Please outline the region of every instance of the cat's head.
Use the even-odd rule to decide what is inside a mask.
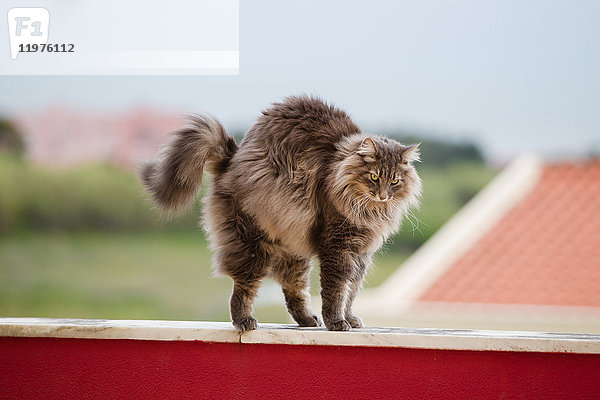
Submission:
[[[354,135],[341,142],[338,148],[340,157],[332,174],[334,181],[332,187],[343,200],[343,205],[346,212],[358,217],[374,212],[381,213],[405,212],[409,208],[418,204],[418,197],[421,192],[421,181],[412,163],[420,160],[419,144],[410,145],[406,146],[388,138],[375,136]]]

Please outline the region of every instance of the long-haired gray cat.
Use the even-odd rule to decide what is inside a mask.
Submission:
[[[217,120],[203,115],[192,118],[189,126],[176,132],[157,160],[143,165],[140,171],[142,180],[155,202],[165,210],[173,212],[183,211],[191,204],[200,187],[204,168],[213,176],[213,183],[204,200],[204,223],[215,253],[214,262],[217,272],[230,276],[234,282],[230,308],[233,325],[240,331],[257,329],[257,321],[252,316],[253,302],[262,279],[268,275],[281,284],[288,311],[300,326],[320,326],[322,320],[311,311],[309,291],[310,257],[317,256],[320,263],[322,314],[327,329],[337,331],[363,327],[362,320],[352,313],[352,305],[374,252],[399,228],[403,214],[418,203],[422,182],[411,163],[419,159],[418,145],[404,146],[392,139],[364,134],[344,112],[316,98],[302,96],[289,98],[265,110],[238,145]]]

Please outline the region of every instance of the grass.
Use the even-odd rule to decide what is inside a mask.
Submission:
[[[228,315],[226,307],[230,281],[211,278],[210,255],[200,232],[196,234],[98,234],[43,234],[3,238],[0,244],[0,273],[2,277],[0,293],[0,314],[4,316],[23,316],[89,318],[209,319],[226,320]]]
[[[29,317],[139,319],[206,320],[228,321],[228,299],[232,281],[228,278],[213,278],[210,263],[211,255],[200,231],[193,233],[130,233],[120,234],[98,233],[48,233],[3,237],[0,242],[0,317]],[[370,284],[378,283],[401,263],[404,255],[389,253],[377,257],[376,265],[369,277]],[[263,304],[259,303],[256,313],[260,321],[268,322],[290,322],[283,304]],[[318,294],[318,269],[313,274],[313,293]]]
[[[0,234],[35,231],[80,231],[93,230],[106,232],[164,230],[166,225],[161,223],[160,213],[155,210],[143,194],[142,186],[133,172],[102,164],[86,165],[70,168],[46,168],[0,151]],[[197,223],[197,214],[190,213],[184,218],[179,218],[168,225],[170,230],[192,230]]]

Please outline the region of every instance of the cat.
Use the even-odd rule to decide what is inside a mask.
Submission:
[[[421,190],[421,181],[413,165],[419,158],[419,145],[404,146],[389,138],[364,134],[345,112],[315,97],[291,96],[262,112],[256,123],[246,132],[239,146],[216,119],[203,115],[192,116],[189,126],[173,133],[172,141],[162,150],[157,160],[143,164],[140,169],[141,180],[154,201],[164,210],[174,213],[184,211],[192,203],[200,188],[204,169],[212,175],[213,181],[203,201],[204,226],[215,254],[213,262],[217,274],[224,274],[233,278],[233,292],[230,299],[230,312],[233,326],[241,332],[256,329],[258,325],[252,315],[253,303],[262,279],[268,276],[274,278],[282,287],[288,312],[299,325],[305,327],[321,326],[323,322],[311,309],[308,289],[312,256],[319,259],[323,321],[328,330],[343,331],[363,327],[363,321],[352,312],[352,305],[374,253],[399,228],[403,215],[417,205]]]

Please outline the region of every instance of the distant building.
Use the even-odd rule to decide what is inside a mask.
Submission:
[[[357,309],[369,324],[412,326],[600,332],[600,160],[546,164],[533,157],[523,157],[509,166],[379,287],[365,292],[358,300]]]
[[[106,162],[130,169],[142,160],[152,158],[160,147],[167,139],[169,133],[183,125],[183,119],[175,113],[145,109],[134,110],[126,113],[98,114],[59,107],[54,107],[42,113],[28,113],[16,117],[14,123],[24,140],[27,157],[35,163],[50,165],[69,165],[99,162]]]

